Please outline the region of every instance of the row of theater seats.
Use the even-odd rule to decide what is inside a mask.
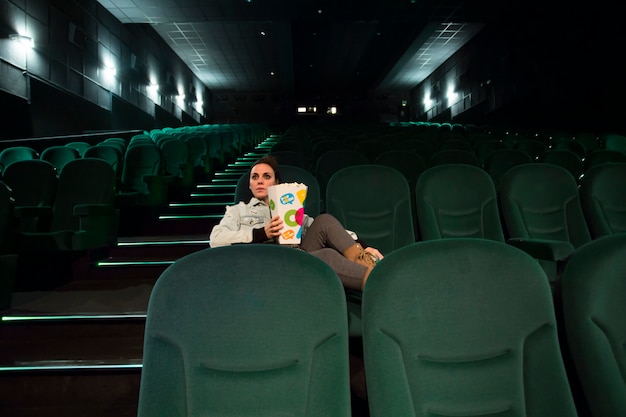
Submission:
[[[362,338],[369,416],[505,416],[579,416],[610,417],[626,415],[626,388],[622,375],[626,282],[622,266],[626,247],[626,234],[618,234],[590,241],[573,255],[563,273],[563,306],[556,306],[543,271],[531,257],[511,245],[486,239],[452,238],[412,243],[387,255],[372,271],[362,294]],[[287,247],[252,244],[202,250],[182,258],[163,273],[152,291],[147,314],[138,416],[215,414],[256,415],[262,410],[275,415],[351,417],[349,337],[344,290],[332,269],[317,258]]]
[[[8,147],[0,152],[0,179],[12,189],[16,207],[42,206],[53,207],[54,201],[64,197],[57,194],[57,183],[66,166],[73,166],[76,160],[105,160],[113,169],[114,181],[110,186],[114,195],[102,195],[99,204],[112,204],[123,211],[142,211],[149,207],[158,208],[165,206],[170,201],[179,201],[187,199],[196,183],[203,180],[213,170],[208,166],[221,164],[219,158],[228,158],[231,152],[241,152],[240,147],[251,146],[262,137],[265,128],[247,125],[239,130],[236,126],[218,129],[202,126],[194,128],[164,129],[136,135],[128,140],[117,137],[108,138],[93,144],[85,142],[69,142],[64,145],[55,145],[44,148],[41,154],[29,147],[23,146]],[[86,175],[81,179],[83,188],[93,182],[95,187],[107,188],[95,183],[104,180],[91,175]],[[211,153],[219,153],[218,159],[211,159]],[[200,141],[201,146],[193,147],[196,139]]]
[[[300,167],[284,165],[280,168],[284,182],[300,182],[309,185],[304,211],[313,217],[322,212],[332,213],[345,227],[356,232],[368,244],[388,253],[419,240],[467,237],[507,242],[524,250],[540,261],[545,267],[551,281],[556,281],[560,264],[578,248],[592,240],[603,236],[626,232],[626,163],[605,163],[589,169],[579,184],[568,171],[556,165],[536,162],[516,166],[508,170],[497,185],[485,170],[469,164],[443,164],[426,169],[418,178],[413,189],[405,177],[397,170],[388,166],[373,164],[352,165],[338,170],[332,175],[323,193],[314,174]],[[243,174],[235,190],[235,201],[248,201],[251,197],[247,174]]]
[[[511,165],[533,161],[553,163],[562,166],[578,178],[586,170],[598,164],[610,161],[615,162],[626,162],[626,149],[607,148],[597,139],[583,145],[581,140],[570,139],[552,143],[515,136],[515,141],[506,141],[495,136],[483,133],[453,139],[427,134],[415,134],[397,129],[392,133],[388,130],[366,136],[352,135],[342,138],[336,136],[319,136],[301,139],[296,136],[286,136],[272,147],[272,153],[289,164],[304,167],[319,176],[328,175],[328,161],[320,162],[320,158],[331,158],[325,154],[331,153],[340,162],[342,158],[351,163],[353,159],[372,163],[395,164],[405,170],[408,177],[413,177],[428,167],[445,163],[465,163],[483,167],[497,180]]]
[[[119,137],[111,137],[94,143],[78,142],[47,146],[40,152],[30,147],[18,145],[7,147],[0,152],[0,209],[3,218],[0,227],[0,254],[7,255],[6,265],[0,259],[0,270],[4,278],[15,277],[16,265],[15,254],[20,254],[21,264],[30,263],[27,259],[44,254],[59,258],[87,252],[92,256],[112,247],[120,234],[140,233],[149,228],[169,201],[188,199],[194,186],[209,170],[204,167],[198,168],[191,163],[191,147],[184,137],[202,138],[202,161],[209,161],[206,138],[217,132],[220,146],[237,148],[259,140],[266,127],[252,125],[238,126],[233,125],[226,129],[202,126],[192,128],[164,129],[135,136],[127,140]],[[2,295],[11,293],[0,289]],[[51,278],[49,286],[57,281]]]

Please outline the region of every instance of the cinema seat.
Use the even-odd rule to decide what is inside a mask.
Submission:
[[[38,159],[16,161],[10,165],[3,171],[2,180],[11,190],[15,206],[13,211],[14,229],[18,231],[27,231],[34,232],[47,230],[50,226],[52,212],[51,211],[56,195],[58,180],[58,171],[50,162]]]
[[[164,174],[168,179],[168,191],[170,200],[186,201],[189,197],[195,182],[193,167],[190,157],[190,150],[189,145],[186,141],[172,137],[172,139],[163,140],[158,145],[162,152],[165,161],[164,170]]]
[[[492,178],[496,187],[498,187],[502,176],[511,168],[515,166],[534,162],[530,155],[524,151],[519,149],[510,149],[501,149],[491,152],[484,161],[483,168]]]
[[[119,189],[123,167],[123,155],[120,150],[120,147],[110,142],[103,142],[92,146],[85,150],[83,157],[89,157],[103,159],[111,165],[114,171],[116,179],[116,185]]]
[[[17,271],[17,254],[14,253],[13,238],[13,227],[12,223],[13,215],[13,202],[10,189],[7,185],[0,181],[0,311],[11,307],[12,297]]]
[[[11,146],[0,151],[0,173],[2,173],[7,166],[16,161],[21,160],[35,159],[39,159],[39,155],[37,151],[29,147],[25,146]]]
[[[351,417],[349,378],[347,322],[344,292],[340,280],[328,265],[307,253],[278,245],[249,244],[206,249],[180,259],[161,274],[150,296],[146,320],[138,412],[139,417],[166,416],[170,417],[210,415],[246,417],[273,416]]]
[[[91,146],[91,144],[87,142],[81,141],[72,141],[74,142],[69,142],[64,145],[64,146],[72,148],[78,151],[80,156],[82,157],[84,153],[85,150]]]
[[[544,273],[538,264],[525,253],[505,243],[479,239],[458,238],[419,242],[389,253],[372,271],[364,288],[362,310],[364,356],[370,417],[407,416],[548,416],[573,417],[577,415],[557,337],[557,324],[550,288]]]
[[[368,164],[369,162],[366,156],[359,152],[354,150],[332,150],[328,151],[322,155],[316,160],[311,160],[314,167],[314,174],[320,186],[320,190],[323,202],[322,203],[322,210],[325,210],[326,187],[330,179],[334,173],[343,168],[356,165]]]
[[[626,337],[626,274],[623,263],[626,258],[626,234],[622,233],[599,238],[581,247],[574,253],[563,271],[562,280],[562,299],[566,338],[574,368],[588,406],[594,417],[626,416],[626,384],[623,371],[626,367],[626,355],[624,351],[624,341]]]
[[[371,164],[346,167],[336,172],[329,180],[326,191],[326,211],[335,216],[344,227],[354,232],[369,246],[377,248],[385,255],[399,248],[415,242],[415,236],[411,204],[411,195],[406,178],[397,170],[387,166]]]
[[[120,189],[116,196],[116,204],[121,208],[129,207],[164,206],[167,202],[167,181],[165,177],[165,160],[161,150],[156,144],[143,144],[139,143],[128,147],[123,159],[123,167],[122,171]]]
[[[579,191],[583,212],[592,238],[596,239],[600,237],[620,233],[626,233],[626,162],[622,163],[607,163],[595,166],[587,171],[580,183]]]
[[[504,243],[504,236],[501,224],[496,190],[493,181],[487,172],[478,167],[464,164],[449,164],[432,167],[421,174],[418,180],[415,193],[417,214],[421,240],[427,240],[466,237],[495,240]]]
[[[40,159],[44,160],[49,162],[56,167],[59,172],[60,172],[67,162],[77,159],[81,158],[79,151],[73,148],[61,145],[55,146],[50,146],[46,148],[41,152]]]
[[[538,155],[536,161],[546,163],[557,165],[566,169],[576,180],[580,177],[584,170],[583,162],[578,154],[570,150],[564,149],[550,149]]]
[[[49,230],[41,232],[23,232],[19,234],[19,250],[27,252],[80,251],[98,248],[108,247],[114,243],[117,237],[117,229],[118,214],[113,205],[115,189],[115,178],[111,166],[105,161],[95,158],[81,158],[67,163],[59,175],[57,190],[52,208],[46,207],[39,207],[45,212],[51,210],[51,224]]]
[[[512,168],[503,176],[499,187],[500,204],[507,242],[525,251],[542,262],[551,281],[557,281],[560,268],[575,249],[590,241],[591,238],[581,206],[576,180],[566,169],[556,165],[536,162],[531,164],[520,165]]]
[[[480,161],[472,151],[460,149],[448,149],[444,150],[441,150],[435,153],[428,162],[428,167],[446,164],[466,164],[476,166],[481,166]]]

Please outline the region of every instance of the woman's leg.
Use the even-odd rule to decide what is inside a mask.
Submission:
[[[316,217],[309,228],[306,232],[301,241],[300,248],[307,252],[312,252],[324,248],[332,248],[342,253],[355,244],[354,240],[346,231],[343,225],[333,216],[327,213],[323,213]]]
[[[358,290],[362,290],[368,268],[362,265],[349,260],[336,250],[331,248],[323,248],[309,252],[309,253],[317,257],[329,265],[337,274],[345,287]]]

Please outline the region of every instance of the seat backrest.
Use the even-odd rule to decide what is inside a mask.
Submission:
[[[496,186],[498,186],[501,178],[508,170],[514,166],[531,163],[534,161],[529,154],[522,150],[518,149],[510,149],[502,149],[496,150],[487,155],[482,168],[492,177]]]
[[[437,152],[447,151],[452,150],[464,150],[469,152],[473,152],[472,146],[470,142],[466,140],[455,138],[457,139],[451,138],[446,138],[448,139],[441,140],[438,144],[437,148]]]
[[[576,411],[559,346],[554,307],[548,280],[537,262],[521,251],[507,244],[488,240],[459,238],[419,242],[388,254],[372,271],[364,288],[362,302],[363,343],[369,407],[371,417],[394,416],[551,416],[576,417]]]
[[[437,152],[433,154],[431,158],[428,162],[429,167],[446,164],[466,164],[476,166],[481,166],[480,162],[472,151],[457,149],[451,149],[447,150],[442,150]]]
[[[623,342],[626,338],[626,273],[624,267],[626,256],[626,234],[622,233],[599,238],[578,249],[572,256],[563,270],[561,288],[566,340],[579,383],[582,388],[586,402],[593,416],[602,417],[621,416],[626,415],[626,384],[624,376],[626,368],[626,356]]]
[[[11,250],[12,242],[12,233],[13,211],[14,205],[11,190],[4,182],[0,181],[0,254],[5,254]]]
[[[563,167],[570,172],[575,179],[578,179],[583,172],[584,168],[582,159],[577,154],[570,150],[566,149],[551,149],[542,153],[537,156],[537,162],[541,162],[553,164]]]
[[[262,415],[289,416],[349,417],[351,413],[348,377],[348,343],[345,293],[337,276],[327,264],[307,253],[283,246],[250,244],[216,248],[199,251],[180,259],[161,274],[151,294],[146,318],[138,417],[165,415],[171,417],[198,415],[210,415],[249,417]]]
[[[380,139],[375,139],[371,138],[357,141],[354,145],[354,150],[358,151],[364,155],[368,158],[369,163],[374,163],[376,159],[379,155],[392,149],[392,146],[390,142]]]
[[[51,207],[54,202],[58,179],[57,176],[58,171],[50,162],[37,159],[27,160],[17,161],[8,166],[3,173],[2,179],[11,189],[16,206],[46,206]]]
[[[67,163],[59,176],[57,191],[53,211],[51,231],[68,230],[80,230],[79,217],[75,215],[75,206],[82,205],[102,204],[113,206],[114,202],[116,180],[113,169],[106,161],[98,158],[83,157]]]
[[[77,159],[81,157],[80,153],[77,149],[69,147],[62,145],[56,145],[45,148],[41,153],[40,158],[41,159],[49,162],[56,167],[59,172],[62,170],[66,163],[72,160]]]
[[[499,191],[500,199],[500,206],[505,226],[505,234],[509,237],[522,238],[545,239],[569,242],[575,249],[591,239],[581,206],[576,180],[568,171],[559,166],[546,163],[531,163],[511,168],[502,178]]]
[[[547,145],[541,141],[533,139],[523,139],[518,141],[515,145],[515,149],[519,149],[524,151],[528,153],[532,158],[536,158],[540,154],[544,152],[548,149]]]
[[[0,152],[0,173],[2,173],[7,166],[16,161],[23,160],[35,159],[39,159],[39,154],[33,149],[29,147],[23,146],[11,146],[13,147],[6,148]]]
[[[119,138],[111,137],[113,138],[108,138],[98,143],[98,145],[103,144],[111,144],[119,149],[119,150],[123,157],[125,153],[128,146],[128,141],[123,138]]]
[[[338,171],[331,177],[326,190],[326,211],[336,217],[344,227],[355,232],[366,244],[377,248],[385,254],[416,241],[411,204],[411,195],[406,178],[396,169],[382,165],[368,164],[347,167]]]
[[[161,149],[155,144],[146,143],[129,146],[123,159],[123,169],[121,179],[121,183],[122,191],[131,191],[143,193],[148,193],[148,187],[144,179],[145,176],[163,175],[164,171],[164,158]]]
[[[626,153],[621,152],[616,150],[602,149],[598,149],[593,151],[589,152],[585,159],[584,164],[586,170],[598,165],[606,163],[617,162],[626,162]]]
[[[103,159],[111,165],[117,177],[121,177],[123,166],[123,155],[120,150],[120,148],[116,145],[108,143],[100,143],[100,144],[92,146],[85,151],[83,157],[90,157]]]
[[[181,171],[181,166],[188,165],[190,164],[189,155],[189,147],[188,143],[182,140],[174,138],[160,142],[159,147],[162,151],[165,161],[165,173],[169,175],[180,175]]]
[[[278,162],[281,166],[286,165],[297,166],[310,171],[310,163],[305,153],[300,151],[288,151],[290,150],[274,151],[273,148],[270,154],[275,157]]]
[[[415,193],[417,218],[419,223],[420,236],[424,240],[466,237],[488,239],[504,242],[504,236],[501,224],[496,191],[494,184],[490,176],[481,168],[464,164],[449,164],[432,167],[421,174],[418,180]]]
[[[312,164],[314,164],[314,174],[318,181],[322,197],[325,198],[326,194],[326,187],[328,182],[334,173],[343,168],[356,165],[368,164],[369,162],[366,156],[359,152],[354,150],[330,150],[321,155],[317,160],[312,160]]]
[[[414,151],[406,150],[389,150],[378,155],[374,160],[374,164],[389,166],[397,170],[403,174],[409,183],[409,187],[413,190],[418,178],[426,168],[426,163],[424,159]]]
[[[320,214],[321,210],[321,200],[319,184],[313,174],[306,170],[300,167],[288,165],[280,165],[280,171],[283,183],[295,182],[305,184],[308,186],[306,199],[304,203],[305,213],[310,216],[314,217]],[[245,172],[239,179],[235,189],[234,204],[241,201],[248,202],[253,196],[249,186],[249,172]]]
[[[91,144],[87,142],[81,141],[76,141],[72,142],[67,142],[64,146],[72,148],[77,150],[82,158],[83,155],[85,150],[91,146]]]
[[[406,138],[396,143],[394,148],[399,150],[403,150],[412,151],[418,154],[425,162],[429,161],[432,156],[434,152],[433,147],[428,141],[420,139]]]
[[[474,145],[474,152],[477,157],[482,165],[483,165],[490,154],[496,151],[500,150],[507,149],[505,144],[502,140],[494,139],[482,139]]]
[[[613,133],[603,135],[602,140],[604,141],[604,145],[606,149],[615,150],[626,153],[626,136],[621,134]]]
[[[206,158],[207,154],[207,144],[202,135],[200,134],[193,134],[184,139],[188,143],[189,147],[189,152],[190,154],[189,159],[193,166],[200,167],[205,165],[204,159]]]
[[[626,162],[622,163],[605,163],[589,169],[581,180],[579,190],[582,207],[592,238],[596,238],[617,233],[626,233]]]

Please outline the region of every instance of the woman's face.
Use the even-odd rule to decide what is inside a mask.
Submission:
[[[267,190],[268,187],[276,184],[275,174],[274,171],[270,165],[263,163],[255,165],[251,170],[250,177],[250,183],[249,187],[252,192],[253,196],[260,200],[267,202],[268,195]]]

